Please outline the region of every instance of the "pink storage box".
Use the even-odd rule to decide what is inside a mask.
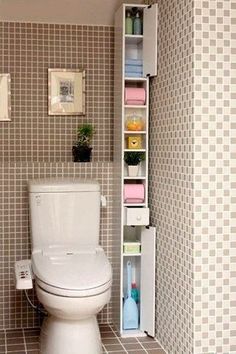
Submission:
[[[124,202],[127,203],[144,203],[145,197],[145,188],[143,184],[125,184],[124,187]]]
[[[140,88],[126,87],[125,90],[125,104],[128,105],[145,105],[146,99],[146,93],[144,88]]]

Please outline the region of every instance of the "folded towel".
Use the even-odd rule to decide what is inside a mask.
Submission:
[[[125,65],[125,71],[127,72],[142,73],[143,71],[143,67],[141,66],[129,65]]]
[[[135,73],[125,72],[125,76],[128,77],[136,77],[138,78],[141,77],[139,78],[143,77],[143,73]]]
[[[141,66],[143,65],[143,61],[140,59],[126,59],[125,61],[125,65],[134,65]]]

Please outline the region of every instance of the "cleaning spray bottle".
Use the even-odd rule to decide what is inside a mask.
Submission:
[[[135,282],[132,282],[131,296],[135,301],[137,305],[139,304],[140,300],[140,294]]]

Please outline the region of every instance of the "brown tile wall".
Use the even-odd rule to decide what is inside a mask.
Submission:
[[[49,177],[76,177],[97,179],[101,185],[102,192],[107,198],[107,208],[102,209],[101,213],[101,233],[100,242],[112,263],[112,237],[113,233],[112,226],[112,200],[113,178],[113,163],[92,163],[84,164],[62,163],[24,163],[2,163],[0,166],[0,284],[0,329],[30,327],[38,326],[39,322],[38,317],[32,309],[28,306],[22,291],[16,291],[14,281],[14,262],[18,260],[30,258],[30,242],[28,217],[28,206],[27,183],[29,179]],[[111,322],[111,304],[104,309],[99,318],[100,322],[106,323]],[[36,300],[33,294],[32,299]]]
[[[111,195],[113,187],[112,177],[113,139],[113,71],[114,49],[114,27],[64,25],[0,22],[0,73],[10,73],[12,81],[11,86],[12,122],[0,122],[0,284],[0,329],[27,327],[39,325],[39,319],[27,304],[22,292],[15,290],[13,271],[14,261],[30,257],[30,247],[28,213],[27,180],[32,178],[56,176],[78,176],[84,178],[96,178],[101,184],[103,193],[108,197],[108,207],[102,210],[101,229],[101,243],[112,263],[111,245],[112,237],[112,218]],[[82,68],[86,69],[86,117],[70,116],[47,116],[47,68],[72,68]],[[89,164],[73,164],[71,150],[77,125],[84,122],[89,122],[95,125],[96,133],[93,142],[93,162]],[[111,322],[111,303],[101,314],[99,318],[100,322]],[[33,293],[32,298],[36,301]]]
[[[93,161],[111,161],[113,152],[112,132],[113,128],[113,71],[114,49],[114,28],[107,26],[91,26],[0,22],[0,73],[11,73],[12,109],[12,122],[1,122],[0,133],[0,160],[16,162],[23,161],[36,161],[53,162],[72,161],[71,146],[76,136],[75,131],[78,123],[89,122],[95,125],[96,133],[93,143]],[[74,116],[48,116],[47,91],[47,68],[64,68],[69,69],[82,68],[86,69],[86,116],[82,117]]]

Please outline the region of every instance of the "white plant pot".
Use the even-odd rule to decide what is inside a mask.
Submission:
[[[138,176],[139,170],[139,165],[135,165],[137,166],[128,166],[128,176],[130,177],[134,177]]]

